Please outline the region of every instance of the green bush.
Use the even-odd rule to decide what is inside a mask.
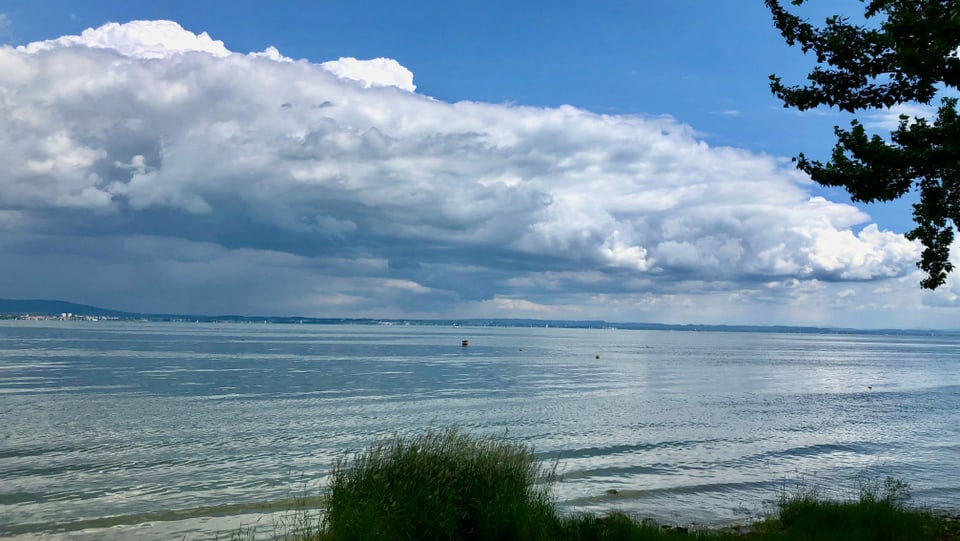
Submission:
[[[339,541],[367,540],[470,540],[551,539],[556,532],[557,520],[553,505],[551,485],[555,478],[555,467],[546,467],[537,460],[531,448],[522,444],[468,436],[454,428],[407,438],[400,436],[374,443],[366,452],[336,461],[331,472],[326,519],[327,535]]]

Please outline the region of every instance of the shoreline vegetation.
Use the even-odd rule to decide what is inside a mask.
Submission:
[[[733,540],[790,541],[794,540],[855,541],[960,541],[960,517],[949,516],[910,506],[910,487],[904,482],[890,477],[861,487],[858,499],[843,502],[824,498],[814,489],[803,489],[791,494],[782,494],[775,514],[748,524],[717,529],[702,529],[665,525],[618,511],[602,516],[584,513],[566,515],[557,513],[552,490],[558,478],[557,462],[544,463],[536,459],[531,446],[489,437],[474,437],[453,427],[408,437],[398,435],[375,442],[364,452],[338,459],[334,464],[322,499],[305,500],[269,526],[243,527],[217,539],[252,541],[256,539],[280,539],[302,541],[527,540],[536,541]]]

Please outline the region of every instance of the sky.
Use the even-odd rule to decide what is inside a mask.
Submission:
[[[0,1],[0,199],[0,297],[57,299],[140,312],[342,317],[598,319],[633,322],[812,325],[870,328],[958,328],[960,281],[954,276],[935,293],[919,289],[918,246],[902,235],[911,228],[911,199],[880,205],[853,204],[842,189],[820,187],[793,167],[791,156],[829,157],[833,125],[847,125],[851,117],[828,108],[803,113],[783,108],[767,87],[771,72],[800,83],[813,61],[783,42],[760,0],[651,0],[643,2],[277,1]],[[887,134],[900,112],[924,114],[923,106],[908,106],[860,115],[868,129]],[[843,0],[829,7],[854,13],[861,3]],[[814,21],[830,13],[804,11]]]

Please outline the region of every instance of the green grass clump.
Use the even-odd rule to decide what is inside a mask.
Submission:
[[[960,541],[960,520],[908,507],[910,489],[904,482],[891,478],[862,487],[859,498],[845,502],[825,498],[815,489],[804,489],[782,497],[776,513],[766,520],[719,530],[702,530],[665,526],[617,511],[603,516],[588,514],[561,515],[556,512],[551,489],[556,477],[556,463],[544,467],[527,445],[488,438],[475,438],[452,428],[412,437],[397,436],[373,443],[366,452],[337,460],[332,467],[327,494],[320,509],[304,504],[274,523],[274,539],[309,541],[491,541],[726,541],[747,539],[755,541]],[[263,537],[253,528],[236,532],[229,539],[243,541]]]
[[[341,541],[364,540],[468,540],[553,539],[557,521],[550,489],[556,469],[542,466],[528,446],[487,438],[473,438],[453,428],[412,437],[395,436],[391,439],[373,443],[367,452],[335,461],[331,474],[326,513],[326,525],[329,538]]]
[[[777,522],[784,539],[807,539],[847,541],[886,541],[936,539],[934,532],[941,520],[929,513],[905,507],[910,499],[910,490],[908,485],[902,481],[889,477],[879,483],[874,483],[861,487],[859,499],[854,501],[835,501],[821,498],[815,490],[798,493],[781,501]]]
[[[614,512],[604,516],[598,516],[590,514],[579,514],[561,518],[556,541],[657,541],[698,539],[698,535],[710,535],[709,539],[719,539],[720,532],[695,532],[691,534],[686,528],[664,528],[654,521],[650,520],[638,520],[622,512]]]

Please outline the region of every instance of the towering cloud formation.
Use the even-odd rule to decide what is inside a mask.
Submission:
[[[103,49],[109,49],[125,56],[146,59],[167,58],[174,55],[187,52],[204,52],[217,57],[229,56],[230,52],[225,47],[222,41],[214,40],[205,32],[197,35],[185,30],[177,22],[161,20],[157,21],[133,21],[125,24],[109,23],[95,29],[89,28],[77,36],[65,36],[52,40],[31,43],[17,49],[31,53],[68,47],[81,47]]]
[[[414,93],[413,74],[393,59],[345,59],[319,64],[285,58],[276,49],[239,55],[204,33],[196,35],[169,21],[137,21],[0,51],[0,193],[0,249],[17,259],[0,270],[0,283],[18,284],[18,291],[0,288],[0,295],[42,295],[44,284],[24,276],[54,276],[61,284],[138,295],[148,309],[196,309],[193,305],[169,306],[175,291],[204,291],[188,297],[218,310],[325,313],[333,307],[346,316],[377,308],[395,315],[418,305],[424,311],[448,311],[468,300],[503,307],[576,303],[612,293],[643,294],[736,291],[756,283],[817,280],[822,282],[867,281],[902,276],[912,268],[917,248],[900,235],[878,229],[856,208],[809,195],[807,181],[781,160],[732,148],[711,148],[688,127],[669,118],[600,115],[570,107],[551,109],[467,102],[445,103]],[[138,271],[119,283],[104,279],[123,269]],[[64,264],[88,266],[90,273],[51,270]]]

